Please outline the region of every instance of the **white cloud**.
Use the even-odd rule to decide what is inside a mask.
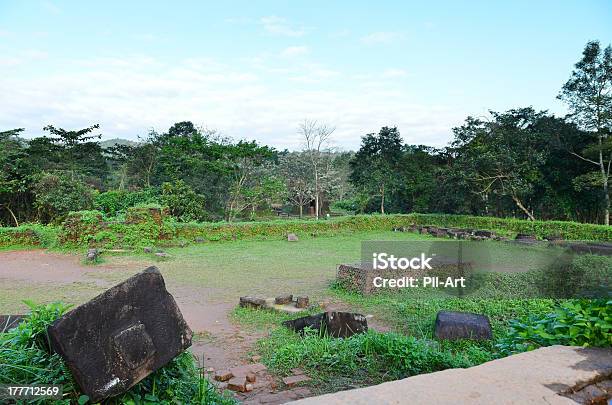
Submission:
[[[284,18],[276,16],[267,16],[260,19],[260,23],[263,27],[265,31],[272,34],[286,36],[295,37],[299,37],[305,34],[305,27],[294,27]]]
[[[382,76],[384,78],[402,78],[408,76],[408,72],[403,69],[394,68],[390,68],[383,71]]]
[[[52,71],[41,68],[36,75],[25,77],[8,74],[10,68],[0,67],[0,129],[26,127],[28,137],[40,135],[43,125],[52,124],[67,128],[79,128],[100,122],[105,138],[120,137],[131,139],[147,133],[150,128],[165,130],[176,121],[191,120],[196,124],[218,129],[227,136],[257,140],[280,149],[301,148],[301,141],[296,134],[297,124],[306,117],[323,120],[337,127],[334,137],[336,145],[346,149],[358,149],[361,135],[378,130],[383,125],[397,125],[408,142],[442,146],[449,140],[451,127],[460,123],[465,115],[460,109],[414,102],[410,95],[378,74],[365,81],[356,80],[353,76],[322,64],[308,63],[281,65],[282,58],[271,56],[252,63],[237,64],[206,58],[195,58],[167,63],[148,56],[60,61],[68,69]],[[267,65],[280,68],[274,72]]]
[[[301,56],[305,55],[309,53],[309,48],[306,46],[291,46],[286,48],[281,52],[281,56],[286,57],[294,57]]]
[[[404,34],[397,32],[374,32],[369,34],[362,37],[361,40],[362,43],[367,45],[386,44],[390,43],[395,42],[404,38]]]

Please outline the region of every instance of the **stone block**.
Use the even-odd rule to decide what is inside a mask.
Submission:
[[[238,392],[246,392],[246,388],[247,382],[245,377],[232,377],[227,383],[227,389]]]
[[[61,355],[66,362],[82,392],[89,397],[92,403],[123,393],[154,371],[165,365],[191,345],[192,332],[187,325],[173,297],[166,289],[162,275],[156,267],[150,267],[64,315],[49,326],[48,333],[52,349]]]
[[[474,233],[475,237],[476,236],[487,238],[491,238],[495,235],[494,232],[487,230],[475,230]]]
[[[250,371],[249,371],[246,376],[246,378],[247,382],[252,383],[256,382],[256,374],[254,372]]]
[[[240,307],[258,309],[264,308],[267,304],[265,299],[256,297],[248,296],[242,296],[244,297],[240,297],[239,304]]]
[[[94,261],[99,257],[100,252],[99,250],[94,248],[95,249],[88,249],[86,256],[87,261],[93,262]]]
[[[311,378],[305,375],[296,375],[294,376],[290,376],[283,378],[283,383],[289,387],[292,387],[299,383],[305,382],[311,380]]]
[[[287,236],[287,240],[290,242],[295,242],[299,240],[296,234],[293,233],[289,233]]]
[[[464,312],[446,311],[440,311],[437,315],[435,323],[435,337],[439,339],[455,340],[462,339],[484,340],[492,338],[492,331],[488,316]]]
[[[283,325],[299,333],[303,333],[305,328],[309,327],[314,330],[320,331],[334,337],[349,337],[355,334],[367,331],[367,320],[365,316],[356,313],[342,312],[326,312],[319,314],[300,318],[293,320],[283,322]]]
[[[233,377],[233,373],[231,371],[227,370],[219,370],[215,372],[214,380],[224,382],[229,380]]]
[[[309,297],[305,296],[298,296],[300,297],[296,297],[296,307],[299,308],[307,308],[309,304]]]
[[[288,304],[292,302],[293,298],[294,297],[290,294],[283,294],[285,295],[277,296],[275,299],[275,304],[280,305]]]

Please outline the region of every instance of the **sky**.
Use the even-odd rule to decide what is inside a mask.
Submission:
[[[589,40],[599,40],[604,46],[612,42],[612,1],[360,1],[100,1],[0,0],[0,131],[23,127],[27,137],[42,136],[45,124],[76,130],[99,122],[104,139],[145,137],[150,130],[164,131],[174,123],[187,120],[231,138],[254,140],[282,149],[299,150],[303,145],[296,128],[306,117],[334,126],[333,147],[356,151],[364,134],[378,131],[381,126],[397,126],[407,143],[443,147],[452,139],[452,129],[469,116],[486,116],[488,110],[500,111],[529,105],[562,115],[567,111],[556,97]]]

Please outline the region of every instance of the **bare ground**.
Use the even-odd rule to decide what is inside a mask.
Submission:
[[[134,274],[134,268],[142,269],[146,267],[141,258],[123,258],[94,266],[84,264],[81,256],[61,254],[40,250],[0,252],[0,296],[0,314],[23,313],[28,309],[20,300],[27,298],[39,302],[62,301],[77,305],[84,302]],[[257,339],[262,336],[262,332],[244,331],[238,325],[230,321],[229,315],[237,301],[237,291],[229,294],[221,286],[205,287],[190,282],[188,278],[173,276],[175,268],[165,272],[161,262],[160,268],[165,276],[168,289],[174,296],[186,320],[195,334],[194,343],[191,350],[206,369],[220,370],[251,363],[249,353]],[[253,392],[238,395],[239,399],[248,403],[281,403],[310,395],[309,389],[303,387],[290,390],[277,390],[277,384],[271,375],[264,371],[258,374],[258,381]],[[328,308],[336,310],[349,309],[344,303],[332,302]],[[378,324],[369,318],[369,322],[375,329],[388,330],[387,326]]]

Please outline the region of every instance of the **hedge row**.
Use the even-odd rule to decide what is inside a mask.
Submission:
[[[556,236],[569,240],[587,240],[608,241],[612,240],[612,226],[598,225],[559,221],[529,221],[514,219],[452,215],[424,214],[364,215],[334,218],[327,220],[280,220],[261,222],[235,223],[178,223],[166,217],[162,223],[156,220],[134,224],[120,223],[91,223],[102,217],[93,211],[72,214],[62,228],[46,227],[38,225],[29,225],[16,228],[0,228],[0,246],[21,245],[39,245],[47,247],[56,240],[59,245],[122,247],[152,245],[159,242],[184,241],[192,241],[197,238],[212,241],[248,239],[276,239],[283,238],[289,233],[295,233],[301,236],[324,235],[369,231],[391,230],[396,227],[409,226],[413,224],[434,226],[493,230],[509,236],[519,233],[533,234],[539,237]],[[82,217],[83,224],[78,224],[79,216]]]

